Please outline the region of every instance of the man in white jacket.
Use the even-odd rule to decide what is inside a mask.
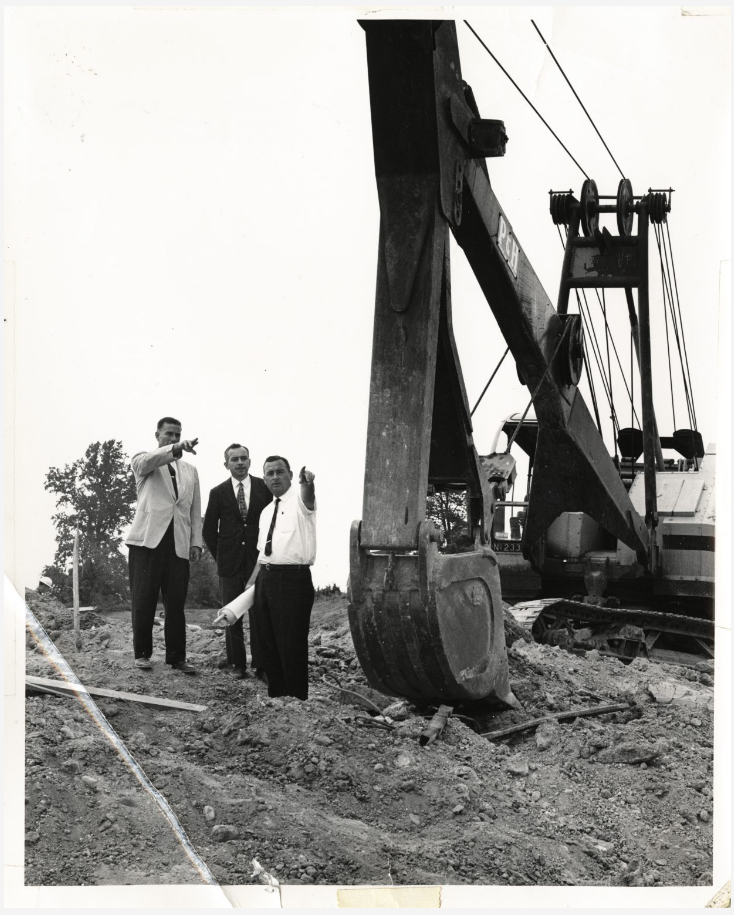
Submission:
[[[153,629],[156,605],[160,593],[165,609],[164,631],[166,663],[185,673],[197,673],[186,659],[186,633],[184,609],[189,579],[189,562],[198,562],[202,551],[202,524],[199,480],[196,468],[180,460],[184,451],[194,454],[198,439],[181,440],[181,423],[172,417],[164,417],[158,423],[155,435],[159,447],[149,453],[141,452],[133,456],[131,464],[135,477],[138,501],[133,525],[125,542],[129,548],[129,568],[132,604],[133,643],[136,667],[146,670],[152,669]]]

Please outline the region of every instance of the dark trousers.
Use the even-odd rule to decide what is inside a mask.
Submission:
[[[225,628],[225,642],[227,662],[244,670],[247,666],[246,648],[243,623],[244,619],[240,618],[237,622]],[[243,593],[248,576],[244,570],[235,576],[219,578],[221,599],[223,605],[227,604]],[[248,610],[250,638],[250,644],[253,668],[262,668],[257,639],[257,634],[254,622],[254,607]]]
[[[262,661],[268,680],[268,693],[270,697],[291,696],[304,700],[308,698],[308,633],[314,597],[310,568],[303,566],[262,566],[257,577],[255,600],[256,610],[255,619]]]
[[[164,630],[166,663],[174,663],[186,659],[186,635],[184,610],[189,580],[189,560],[176,556],[172,521],[158,546],[152,549],[136,546],[129,546],[129,572],[132,602],[133,645],[135,658],[150,658],[153,650],[153,629],[156,605],[161,593],[165,609]]]

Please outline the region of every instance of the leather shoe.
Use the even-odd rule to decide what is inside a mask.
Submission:
[[[255,675],[258,679],[267,684],[268,683],[267,674],[263,668],[255,668]]]
[[[153,665],[150,659],[145,657],[135,658],[135,666],[140,669],[148,670],[152,670]]]
[[[234,670],[234,678],[240,680],[246,679],[248,676],[248,672],[245,668],[236,667]]]
[[[172,669],[180,671],[187,674],[196,674],[197,670],[190,664],[186,660],[182,660],[171,664]]]

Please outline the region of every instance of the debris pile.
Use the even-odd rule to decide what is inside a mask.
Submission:
[[[129,612],[84,613],[82,649],[74,648],[70,610],[30,591],[27,604],[85,686],[206,706],[206,711],[150,707],[142,702],[100,696],[94,700],[154,787],[166,800],[197,854],[221,883],[595,885],[638,886],[711,884],[712,875],[713,665],[706,661],[696,669],[636,660],[630,666],[592,651],[578,655],[534,643],[516,622],[508,633],[511,686],[523,709],[456,708],[426,747],[420,742],[438,708],[421,709],[369,689],[356,660],[347,623],[345,599],[337,595],[317,602],[312,618],[310,700],[270,699],[259,679],[236,680],[224,664],[224,631],[212,626],[213,611],[187,611],[190,661],[200,670],[196,678],[177,674],[163,664],[162,633],[156,627],[153,671],[138,671],[132,664]],[[38,692],[30,685],[26,705],[26,883],[35,885],[199,883],[201,878],[154,798],[76,698]],[[29,637],[26,672],[32,677],[59,679],[42,649]],[[561,713],[612,705],[615,710],[566,720]],[[515,732],[500,738],[484,735],[510,728]]]

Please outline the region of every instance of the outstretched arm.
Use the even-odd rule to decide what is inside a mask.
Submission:
[[[179,459],[184,451],[195,454],[194,448],[198,443],[198,439],[186,440],[159,448],[147,453],[141,452],[133,456],[131,465],[136,477],[146,476],[158,468]]]
[[[315,474],[307,470],[304,464],[299,475],[300,493],[302,502],[309,510],[313,510],[315,505],[315,485],[314,487]]]

